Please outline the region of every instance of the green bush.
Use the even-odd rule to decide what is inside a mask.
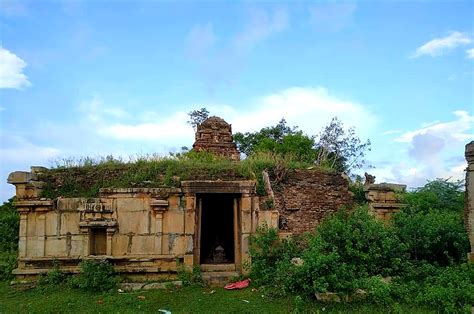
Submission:
[[[393,220],[396,232],[399,238],[407,245],[412,259],[417,260],[425,260],[432,263],[437,263],[443,265],[447,265],[454,262],[458,263],[464,260],[469,249],[469,244],[467,234],[463,224],[463,219],[461,213],[450,211],[443,211],[436,209],[430,209],[428,212],[415,210],[408,208],[395,215]]]
[[[7,251],[5,252],[0,252],[0,279],[1,281],[5,280],[9,280],[13,279],[12,271],[17,267],[17,252],[15,251]]]
[[[85,260],[80,263],[81,273],[78,275],[71,278],[71,283],[72,287],[77,288],[84,290],[91,291],[108,291],[113,289],[117,287],[119,280],[118,276],[116,276],[113,266],[105,260],[96,261],[94,260]]]
[[[349,293],[359,288],[361,279],[379,275],[386,276],[400,273],[407,261],[406,247],[399,240],[391,228],[378,221],[368,213],[367,208],[362,207],[352,212],[342,211],[323,221],[314,234],[310,235],[304,248],[301,243],[293,240],[280,241],[276,230],[263,227],[259,228],[256,234],[250,238],[251,275],[256,283],[277,287],[282,292],[304,292],[311,295],[317,292],[338,292]],[[304,265],[294,265],[290,260],[295,257],[302,257]]]
[[[18,246],[19,228],[19,215],[16,209],[13,205],[15,198],[9,198],[8,202],[4,202],[0,207],[0,252],[12,251],[16,251]]]
[[[435,266],[426,262],[418,262],[412,264],[404,275],[395,279],[391,286],[391,294],[394,299],[402,302],[428,306],[436,309],[440,312],[463,312],[470,313],[470,309],[474,301],[474,266],[468,263],[446,267]]]
[[[462,212],[464,207],[464,194],[462,181],[450,182],[448,180],[438,179],[433,181],[429,181],[425,186],[416,189],[412,192],[401,194],[402,202],[408,204],[408,208],[415,211],[427,212],[434,209],[451,212]]]
[[[13,206],[14,198],[10,198],[8,202],[4,202],[0,207],[0,280],[9,280],[13,278],[12,271],[17,267],[17,253],[19,230],[19,216],[15,207]]]
[[[204,286],[204,282],[202,278],[202,275],[201,270],[199,265],[195,265],[192,270],[193,271],[189,271],[183,263],[178,263],[177,272],[177,274],[178,280],[182,281],[183,286]]]
[[[59,269],[59,265],[57,263],[53,263],[53,268],[45,274],[40,275],[38,282],[39,286],[49,286],[47,285],[54,286],[59,285],[65,283],[67,278],[66,279],[66,274]]]
[[[464,195],[461,182],[450,182],[446,180],[438,179],[428,183],[424,186],[413,191],[400,195],[401,199],[408,206],[395,216],[393,221],[398,237],[408,246],[412,260],[423,260],[442,265],[462,262],[466,257],[469,247],[468,239],[463,222]]]
[[[403,268],[407,257],[406,250],[406,246],[400,241],[392,228],[384,224],[368,213],[367,207],[359,207],[352,211],[342,210],[324,220],[322,224],[317,228],[315,237],[320,238],[321,244],[321,251],[326,254],[331,253],[337,254],[341,262],[350,265],[359,276],[366,277],[378,275],[386,276],[396,274]]]
[[[281,281],[277,274],[282,274],[283,279],[286,277],[284,268],[292,258],[300,256],[302,249],[299,242],[295,239],[287,239],[283,240],[279,239],[278,232],[276,229],[264,225],[258,227],[255,234],[251,235],[249,239],[250,244],[249,251],[252,263],[245,266],[250,269],[250,275],[256,284],[269,285],[273,285]]]

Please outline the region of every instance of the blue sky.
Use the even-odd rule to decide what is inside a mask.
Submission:
[[[315,135],[336,115],[348,126],[354,126],[359,137],[372,140],[372,150],[367,156],[378,182],[386,181],[404,183],[414,188],[436,177],[460,179],[464,176],[464,145],[474,138],[474,2],[372,2],[246,2],[68,1],[19,1],[1,0],[0,6],[0,200],[5,200],[14,194],[13,187],[5,183],[9,172],[28,169],[32,165],[53,166],[56,160],[73,156],[98,156],[110,154],[126,157],[154,153],[165,154],[193,144],[193,131],[186,123],[186,112],[206,106],[210,111],[232,123],[234,131],[253,131],[276,123],[283,117],[310,135]]]

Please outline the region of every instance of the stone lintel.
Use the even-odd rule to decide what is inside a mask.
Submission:
[[[29,181],[37,180],[37,177],[35,173],[28,172],[24,171],[15,171],[11,173],[10,173],[8,177],[7,182],[14,185],[19,184],[25,184],[31,182]]]
[[[14,202],[14,206],[19,207],[52,207],[54,202],[52,201],[54,200],[21,200]]]
[[[248,194],[254,194],[256,185],[255,181],[248,180],[236,181],[221,181],[204,180],[200,181],[182,181],[181,186],[184,193],[225,193]]]
[[[364,186],[364,191],[369,191],[373,190],[378,191],[398,191],[402,192],[406,191],[407,186],[402,184],[386,183],[380,183],[378,184],[371,184]]]
[[[153,210],[158,211],[166,211],[168,208],[169,204],[168,200],[160,199],[154,199],[150,201],[150,206]]]
[[[182,189],[178,188],[172,188],[164,187],[162,188],[101,188],[99,191],[101,195],[114,194],[180,194]]]
[[[79,227],[81,228],[98,227],[102,227],[113,228],[117,226],[117,221],[113,220],[85,220],[87,221],[83,221],[79,222]]]

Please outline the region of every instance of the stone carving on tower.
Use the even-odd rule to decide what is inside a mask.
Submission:
[[[196,151],[205,151],[234,160],[240,160],[240,154],[235,143],[234,144],[231,125],[219,117],[212,116],[207,119],[197,126],[197,130],[195,136],[195,142],[192,147]]]

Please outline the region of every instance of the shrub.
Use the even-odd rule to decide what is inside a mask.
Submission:
[[[96,261],[92,260],[85,260],[80,263],[81,273],[71,279],[71,283],[73,287],[89,291],[108,291],[114,289],[118,285],[119,280],[115,273],[113,266],[105,260]]]
[[[12,271],[17,267],[17,253],[19,230],[19,216],[15,207],[13,206],[14,198],[10,198],[8,202],[4,202],[0,207],[0,280],[9,280],[13,278]]]
[[[66,279],[66,274],[62,272],[59,268],[59,266],[57,263],[53,263],[53,269],[52,269],[45,274],[43,274],[39,277],[38,284],[43,286],[50,285],[54,286],[55,285],[59,285],[64,283]]]
[[[8,202],[4,202],[0,207],[0,252],[12,251],[16,251],[18,246],[19,226],[19,217],[18,213],[16,209],[13,205],[15,198],[9,198]]]
[[[288,264],[292,258],[300,256],[302,249],[299,242],[295,239],[290,239],[280,240],[276,229],[264,225],[258,227],[255,234],[250,236],[249,240],[250,242],[249,252],[251,259],[251,264],[245,266],[250,269],[250,274],[255,283],[264,285],[273,284],[278,281],[278,277],[276,276],[278,268],[280,268],[280,274],[282,273],[281,268]],[[287,277],[284,273],[282,277]]]
[[[461,212],[463,211],[464,203],[464,198],[463,185],[462,181],[450,182],[448,180],[438,179],[433,181],[429,181],[425,186],[416,189],[412,192],[406,193],[401,196],[404,203],[408,204],[408,208],[412,210],[426,212],[430,211],[432,209],[437,209],[442,211]]]
[[[13,279],[12,271],[17,267],[17,255],[16,251],[7,251],[5,252],[0,252],[0,280],[9,280]]]
[[[391,286],[391,291],[392,297],[405,303],[414,303],[419,305],[423,305],[435,308],[440,312],[464,312],[469,313],[471,305],[474,304],[474,266],[468,263],[446,267],[441,267],[432,265],[426,262],[418,262],[411,265],[408,269],[407,273],[395,280]]]
[[[467,234],[464,228],[462,217],[460,213],[456,212],[433,209],[426,212],[407,208],[394,216],[394,224],[398,237],[407,245],[412,259],[417,260],[425,260],[432,263],[437,263],[443,265],[447,265],[453,262],[457,263],[464,260],[469,249],[469,244]]]
[[[321,251],[326,254],[331,253],[337,254],[341,262],[350,265],[359,276],[365,277],[379,275],[393,275],[400,271],[403,267],[407,257],[406,252],[406,246],[401,243],[393,229],[389,226],[387,226],[368,213],[367,207],[358,207],[352,212],[342,210],[324,220],[321,225],[317,228],[315,237],[320,238]]]
[[[195,265],[192,270],[193,271],[189,271],[183,263],[176,263],[178,264],[177,271],[177,275],[179,280],[182,281],[183,286],[204,286],[204,282],[202,278],[202,275],[201,270],[199,265]]]

